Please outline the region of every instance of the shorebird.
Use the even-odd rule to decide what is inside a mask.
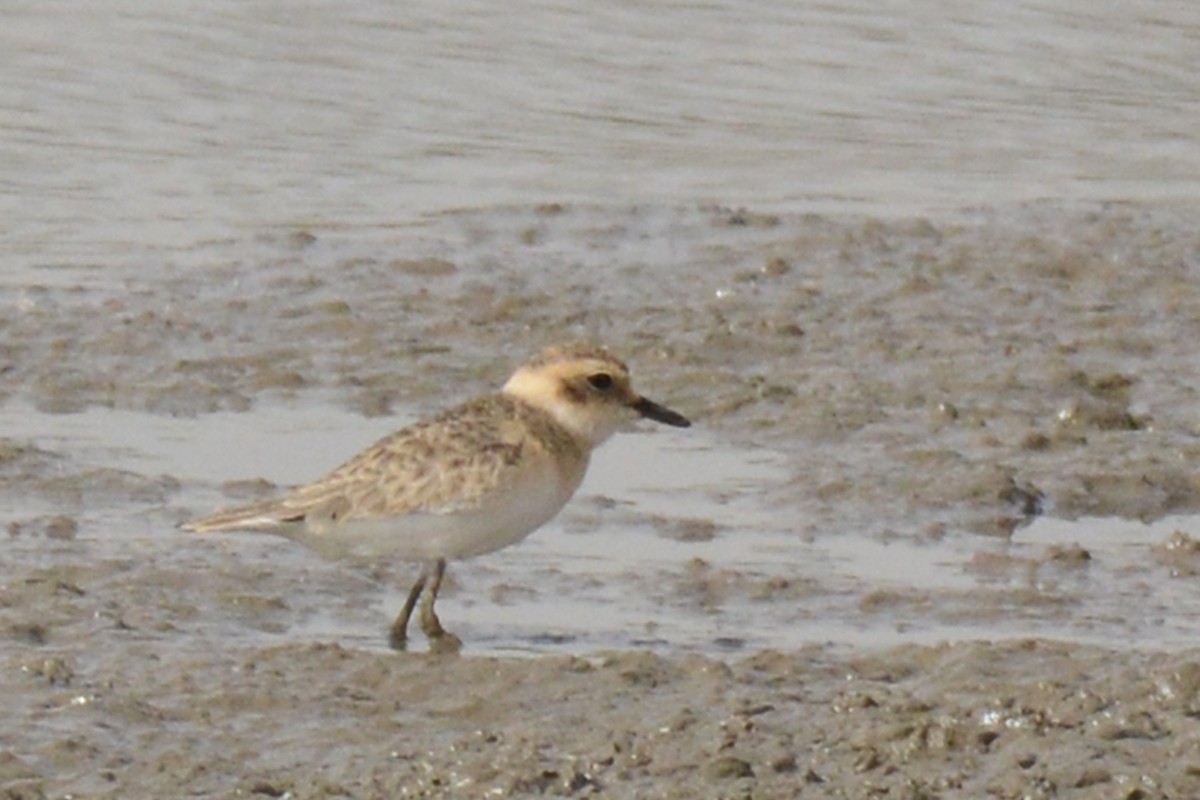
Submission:
[[[638,416],[679,428],[691,426],[687,418],[634,392],[626,365],[602,347],[572,346],[549,348],[519,367],[499,392],[486,394],[389,434],[320,479],[275,497],[213,514],[182,526],[193,532],[264,531],[299,542],[326,557],[376,563],[389,559],[422,562],[421,572],[390,629],[390,646],[405,649],[409,621],[421,597],[420,626],[435,650],[457,650],[462,642],[442,627],[434,608],[448,560],[469,558],[516,544],[556,515],[582,483],[592,450]]]

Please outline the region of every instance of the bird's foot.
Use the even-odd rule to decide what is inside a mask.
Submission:
[[[434,654],[445,654],[447,655],[459,653],[462,647],[462,640],[454,634],[443,630],[441,634],[435,637],[429,637],[430,652]]]
[[[430,644],[430,651],[436,653],[456,653],[462,648],[462,641],[458,636],[445,630],[434,612],[431,604],[421,606],[420,625]]]
[[[407,636],[406,625],[402,626],[397,623],[390,628],[388,640],[390,647],[394,650],[402,652],[407,650]]]

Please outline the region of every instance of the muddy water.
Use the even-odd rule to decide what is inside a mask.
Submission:
[[[199,6],[165,5],[148,0],[98,0],[81,7],[31,2],[8,9],[0,39],[5,79],[0,89],[1,203],[9,252],[22,264],[102,263],[151,243],[177,251],[201,242],[296,225],[367,228],[399,224],[449,208],[563,202],[672,205],[711,201],[779,210],[882,214],[951,213],[970,205],[1034,200],[1194,200],[1200,161],[1192,142],[1200,80],[1193,66],[1200,14],[1190,2],[1098,7],[1088,0],[1035,0],[1011,7],[969,0],[949,11],[936,0],[799,4],[778,0],[702,4],[671,2],[598,8],[552,0],[460,3],[312,2],[299,10],[219,0]]]
[[[585,652],[616,646],[714,655],[760,648],[794,649],[808,643],[863,646],[1036,635],[1133,647],[1186,647],[1193,641],[1199,601],[1186,580],[1147,580],[1163,566],[1185,578],[1200,566],[1190,561],[1200,546],[1200,517],[1174,516],[1149,524],[1112,518],[1040,519],[997,544],[960,536],[912,537],[850,530],[801,535],[790,510],[774,499],[792,474],[786,455],[763,447],[739,449],[701,429],[684,434],[622,436],[599,453],[580,496],[559,521],[521,547],[455,568],[445,601],[473,654]],[[86,469],[154,477],[180,489],[179,504],[200,510],[230,502],[220,485],[255,493],[310,480],[317,457],[337,463],[397,426],[396,418],[367,418],[330,409],[268,403],[247,411],[180,418],[98,408],[67,415],[44,415],[14,404],[1,419],[9,431],[21,425],[38,445],[70,448]],[[336,640],[368,649],[384,647],[381,632],[388,614],[400,606],[411,570],[395,564],[382,587],[358,584],[368,594],[357,613],[346,618],[324,608],[346,602],[337,596],[312,597],[312,607],[286,627],[267,626],[288,639]],[[146,550],[193,548],[196,542],[124,519],[117,508],[104,517],[107,543]],[[210,542],[221,559],[244,544],[257,554],[271,551],[301,569],[320,565],[291,543],[247,535]],[[263,630],[234,620],[221,636],[254,638]],[[219,608],[203,614],[221,623]]]

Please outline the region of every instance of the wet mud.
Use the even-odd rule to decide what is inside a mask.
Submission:
[[[9,797],[462,797],[466,796],[1176,798],[1200,795],[1200,650],[1194,649],[1200,501],[1196,390],[1200,382],[1200,242],[1191,208],[1112,205],[1074,209],[1045,205],[972,211],[937,221],[778,216],[722,207],[606,209],[560,205],[447,213],[390,229],[270,231],[244,239],[141,252],[110,264],[23,264],[8,273],[0,312],[2,563],[0,567],[0,789]],[[354,570],[255,536],[187,537],[174,527],[193,514],[315,476],[398,423],[499,383],[513,364],[550,341],[603,340],[630,362],[638,387],[696,420],[701,445],[647,433],[648,450],[612,448],[637,468],[600,471],[560,521],[519,548],[456,569],[440,611],[468,642],[460,657],[386,651],[382,628],[408,577],[402,569]],[[326,432],[294,411],[316,410],[338,424]],[[702,481],[680,463],[706,465]]]

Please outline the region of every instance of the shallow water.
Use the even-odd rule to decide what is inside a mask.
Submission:
[[[467,642],[467,653],[584,653],[625,647],[718,654],[764,649],[792,650],[813,643],[873,648],[897,644],[1038,636],[1135,648],[1189,647],[1200,606],[1188,577],[1162,558],[1176,529],[1200,537],[1200,517],[1171,517],[1151,525],[1117,520],[1039,520],[1001,542],[954,530],[923,539],[865,530],[821,528],[798,517],[799,506],[778,501],[792,477],[792,463],[778,451],[729,445],[705,430],[664,431],[651,428],[618,436],[598,452],[586,482],[561,516],[518,547],[452,566],[451,581],[440,605],[444,621]],[[382,585],[344,565],[326,564],[292,542],[255,534],[197,537],[174,530],[174,523],[232,501],[215,489],[263,480],[278,487],[310,480],[400,424],[404,418],[367,418],[322,406],[264,404],[249,411],[180,418],[95,408],[76,414],[43,414],[10,405],[0,413],[0,427],[15,429],[44,450],[70,452],[72,476],[106,469],[151,483],[167,480],[170,503],[156,510],[96,487],[71,542],[14,538],[12,556],[42,564],[132,559],[131,567],[219,574],[234,567],[258,573],[231,615],[226,597],[201,590],[181,598],[204,623],[190,634],[244,644],[331,640],[371,650],[383,649],[385,623],[400,605],[415,567],[382,564]],[[18,518],[57,513],[62,506],[37,495],[9,512]],[[179,609],[144,607],[138,613],[169,626]],[[1179,564],[1191,564],[1185,541]]]

